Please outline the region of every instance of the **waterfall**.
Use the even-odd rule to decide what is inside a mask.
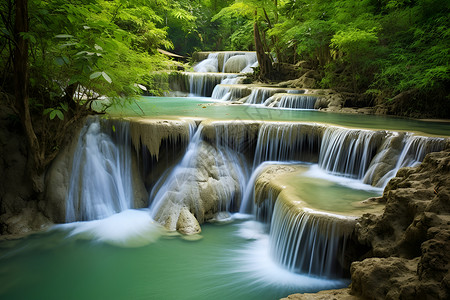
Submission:
[[[328,127],[325,131],[323,136],[319,159],[319,166],[324,169],[333,174],[338,174],[355,178],[362,179],[372,159],[375,155],[386,133],[383,131],[377,131],[341,128],[337,127]]]
[[[209,53],[208,58],[200,62],[196,65],[193,67],[195,72],[203,73],[210,72],[219,72],[219,71],[218,53]]]
[[[251,93],[248,98],[246,102],[248,104],[262,104],[270,97],[279,91],[280,90],[265,88],[252,88]]]
[[[443,138],[416,136],[408,133],[401,135],[394,135],[391,139],[397,136],[397,139],[401,139],[401,149],[396,151],[396,146],[388,140],[388,142],[379,154],[374,158],[370,168],[367,172],[362,182],[374,185],[378,187],[382,187],[386,186],[389,180],[394,177],[398,170],[403,167],[412,167],[421,162],[427,153],[442,151],[445,145],[445,141]]]
[[[253,168],[256,168],[262,161],[287,161],[291,160],[313,162],[317,160],[316,156],[319,151],[321,140],[321,133],[324,126],[313,124],[291,123],[264,123],[260,127],[254,159]]]
[[[189,89],[190,94],[197,96],[210,97],[215,87],[222,82],[222,80],[227,76],[220,73],[184,73],[188,75],[189,85]]]
[[[285,202],[279,197],[276,201],[272,218],[270,233],[270,248],[272,256],[279,264],[285,267],[292,272],[303,273],[323,277],[332,278],[341,277],[343,272],[343,265],[346,242],[351,234],[355,220],[350,218],[318,212],[305,208],[296,208]]]
[[[212,98],[214,99],[218,99],[224,101],[231,101],[238,100],[247,96],[250,94],[250,89],[244,86],[240,85],[228,84],[223,84],[223,83],[216,86],[215,87],[212,93]]]
[[[222,71],[226,73],[227,65],[228,61],[233,57],[240,56],[238,59],[243,61],[243,65],[239,70],[239,71],[235,73],[252,73],[253,71],[252,67],[257,67],[258,65],[256,52],[227,52],[223,53],[223,59],[222,64],[223,68]],[[230,64],[235,64],[232,62],[230,62]]]
[[[284,108],[293,109],[313,109],[316,101],[318,97],[309,95],[289,94],[281,94],[281,97],[277,94],[267,99],[264,103],[265,106],[272,107]]]
[[[255,190],[256,181],[258,177],[261,173],[267,166],[271,162],[267,162],[260,164],[252,173],[249,180],[248,181],[245,188],[243,197],[239,211],[239,213],[246,214],[250,214],[254,212],[255,193],[254,188]]]
[[[133,207],[133,200],[130,145],[129,130],[129,123],[118,121],[110,122],[104,121],[100,122],[98,118],[91,118],[83,128],[78,139],[77,147],[74,154],[72,171],[66,201],[66,221],[69,222],[101,219]]]

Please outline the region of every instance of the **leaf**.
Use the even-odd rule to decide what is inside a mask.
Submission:
[[[49,113],[54,109],[52,108],[48,108],[43,111],[43,115],[45,115]]]
[[[96,44],[95,43],[94,48],[97,50],[102,50],[104,49],[100,46]]]
[[[101,76],[103,72],[95,72],[91,74],[89,78],[92,79],[94,79],[100,76],[100,74]]]
[[[72,38],[73,36],[74,35],[64,34],[60,34],[58,35],[53,36],[56,38]]]
[[[64,120],[64,117],[63,113],[59,110],[55,109],[54,111],[60,120]]]
[[[68,104],[66,103],[61,103],[60,106],[63,110],[67,112],[68,110]]]
[[[104,72],[101,72],[101,74],[106,81],[111,84],[112,82],[111,78]]]
[[[52,121],[55,117],[56,115],[56,110],[52,109],[52,110],[49,116]]]

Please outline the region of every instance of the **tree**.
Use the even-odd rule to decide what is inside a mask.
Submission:
[[[7,1],[0,6],[2,19],[0,38],[2,45],[0,49],[0,58],[5,68],[2,78],[2,99],[14,99],[12,105],[19,117],[28,142],[29,164],[30,175],[33,180],[35,190],[39,192],[43,189],[42,175],[45,169],[57,154],[65,136],[75,122],[84,116],[93,112],[92,105],[104,96],[108,97],[110,104],[120,103],[139,94],[145,89],[154,94],[162,92],[158,86],[153,84],[152,71],[171,68],[171,63],[156,51],[158,47],[171,48],[172,44],[167,38],[167,29],[153,8],[158,7],[158,3],[139,0],[127,1],[86,0],[56,1],[18,0],[12,6],[12,0]],[[14,85],[8,84],[10,75],[14,78]]]

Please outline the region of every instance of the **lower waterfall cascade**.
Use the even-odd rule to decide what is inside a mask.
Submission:
[[[177,230],[186,234],[200,233],[200,225],[208,220],[228,218],[224,213],[251,214],[268,225],[271,257],[288,271],[326,278],[339,278],[343,273],[341,262],[347,239],[351,233],[355,217],[345,217],[305,207],[301,208],[280,197],[280,192],[269,185],[255,192],[261,172],[267,165],[281,164],[287,167],[303,163],[316,165],[321,171],[337,178],[346,178],[380,189],[399,167],[415,165],[422,160],[426,153],[443,149],[446,142],[444,138],[427,137],[398,132],[352,129],[321,124],[292,122],[242,122],[204,121],[197,123],[174,120],[146,122],[131,119],[127,121],[89,121],[82,132],[74,160],[74,166],[67,201],[67,221],[99,219],[133,207],[132,192],[121,190],[123,183],[131,177],[127,164],[133,147],[139,153],[137,145],[152,147],[156,141],[170,138],[176,143],[188,143],[184,154],[179,162],[175,162],[149,194],[149,213],[151,217],[171,231]],[[110,196],[111,189],[117,191],[117,198],[111,196],[111,207],[102,203],[92,204],[93,194],[98,194],[97,190],[88,190],[92,182],[82,183],[83,175],[90,170],[81,169],[79,163],[91,148],[95,148],[93,159],[105,169],[110,181],[101,183]],[[110,212],[86,216],[85,210],[92,205],[102,213],[106,206]],[[393,144],[395,139],[397,149],[390,156],[386,154],[386,147]],[[148,136],[148,132],[165,132],[154,141]],[[111,166],[124,165],[117,176]],[[156,159],[161,154],[157,148],[152,148]],[[161,131],[161,125],[171,129]],[[179,138],[172,138],[173,134],[178,134]]]

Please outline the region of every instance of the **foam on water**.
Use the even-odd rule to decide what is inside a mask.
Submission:
[[[77,236],[122,247],[140,247],[157,241],[160,236],[165,232],[161,226],[151,218],[148,210],[132,210],[130,209],[101,220],[78,222],[56,225],[52,228],[57,229],[70,230],[69,236]]]
[[[325,169],[320,168],[318,164],[312,164],[309,170],[302,174],[302,176],[313,178],[318,178],[327,180],[352,189],[377,192],[381,194],[383,190],[383,188],[371,186],[371,185],[363,183],[361,180],[331,174],[324,170]]]
[[[300,290],[305,292],[310,291],[315,291],[323,289],[340,288],[347,286],[350,281],[345,279],[335,280],[324,279],[290,272],[274,262],[269,252],[270,246],[269,236],[265,232],[266,225],[255,221],[249,221],[236,225],[240,228],[237,232],[239,237],[250,240],[243,249],[237,250],[233,250],[234,254],[231,259],[234,265],[239,266],[239,270],[233,272],[240,273],[249,279],[255,287],[263,285],[265,286],[284,287]]]

